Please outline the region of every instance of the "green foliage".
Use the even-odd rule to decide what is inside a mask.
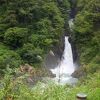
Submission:
[[[34,64],[38,63],[42,62],[41,61],[42,58],[40,57],[41,59],[39,59],[39,55],[40,56],[42,56],[43,50],[39,48],[35,48],[32,44],[28,43],[27,44],[23,44],[25,45],[19,50],[19,53],[23,60],[27,63],[31,64],[36,63]]]
[[[82,12],[81,14],[77,14],[75,21],[75,26],[76,24],[75,30],[79,31],[77,32],[81,34],[79,35],[89,33],[92,31],[93,25],[92,27],[92,22],[89,21],[89,18],[87,21],[86,17],[88,16],[87,11],[83,16]]]
[[[84,65],[83,68],[86,72],[88,76],[85,76],[86,80],[83,79],[76,87],[62,86],[57,85],[53,83],[49,82],[47,82],[51,84],[42,84],[46,86],[44,88],[41,83],[31,88],[25,85],[22,80],[23,76],[21,77],[17,77],[13,76],[12,72],[10,69],[11,73],[7,72],[6,73],[4,79],[1,80],[0,85],[0,99],[5,99],[10,100],[8,99],[21,100],[75,100],[76,98],[76,94],[80,92],[85,92],[88,96],[88,100],[100,100],[100,77],[99,73],[100,67],[99,68],[100,62],[100,27],[100,0],[77,0],[77,2],[74,2],[75,0],[40,0],[0,0],[0,55],[0,73],[6,72],[4,71],[9,68],[13,69],[20,66],[23,60],[24,63],[28,63],[35,66],[36,65],[41,64],[46,52],[51,48],[61,43],[59,42],[61,36],[64,31],[64,20],[65,22],[66,20],[68,24],[69,14],[69,10],[77,5],[77,12],[78,10],[75,20],[75,24],[73,32],[73,39],[74,39],[78,49],[80,58],[80,62]],[[13,50],[10,49],[12,48]]]
[[[4,71],[7,67],[11,67],[12,69],[16,67],[20,67],[19,66],[22,62],[20,56],[15,52],[11,50],[10,50],[1,44],[0,45],[0,73],[3,73]]]
[[[69,9],[69,5],[68,1],[63,1],[66,3],[63,3],[61,9],[62,7],[63,11],[58,7],[58,2],[54,0],[14,0],[1,0],[0,3],[0,41],[5,44],[12,49],[16,51],[17,49],[21,49],[20,56],[23,58],[24,62],[31,63],[37,63],[39,62],[37,58],[34,56],[36,55],[40,55],[44,57],[46,52],[48,52],[50,48],[54,46],[55,45],[59,44],[60,36],[62,35],[64,28],[64,21],[63,12],[65,8],[68,9]],[[22,45],[26,44],[30,46],[29,51],[27,49],[25,50],[26,47]],[[30,44],[32,44],[33,50],[31,49]],[[65,16],[68,17],[68,15]],[[22,51],[23,50],[25,51]],[[36,51],[36,54],[35,53]],[[34,55],[31,55],[32,54]],[[27,57],[29,58],[26,58]]]
[[[100,59],[97,59],[100,57],[100,53],[97,51],[100,51],[100,23],[99,24],[100,20],[100,1],[98,0],[90,0],[92,1],[84,0],[78,0],[78,4],[77,6],[78,10],[78,14],[76,16],[75,20],[74,33],[73,33],[75,37],[74,38],[78,49],[80,54],[80,60],[82,64],[85,64],[87,72],[90,73],[88,72],[92,73],[95,72],[95,71],[100,69],[99,66]]]
[[[36,27],[37,29],[37,33],[40,34],[44,34],[42,35],[46,34],[44,35],[53,34],[51,33],[53,29],[51,26],[52,25],[50,20],[46,19],[42,19],[38,22],[37,23]]]
[[[26,28],[21,28],[16,27],[12,28],[9,28],[5,33],[4,37],[5,43],[11,46],[17,48],[15,47],[19,47],[22,46],[26,41],[27,43],[28,37],[28,29]]]
[[[4,33],[7,28],[7,25],[5,24],[0,24],[0,41],[3,40],[4,36]]]
[[[23,83],[22,79],[24,79],[24,76],[18,77],[13,80],[13,76],[8,73],[5,76],[1,83],[0,92],[0,99],[7,99],[11,98],[15,100],[29,100],[27,99],[32,100],[75,100],[76,98],[76,94],[82,92],[86,94],[87,94],[87,96],[88,100],[92,100],[90,99],[96,100],[100,100],[100,84],[99,86],[100,82],[100,77],[99,72],[94,74],[93,73],[92,78],[90,74],[85,80],[81,80],[77,86],[73,87],[67,86],[57,85],[49,81],[47,84],[41,83],[39,83],[33,87],[28,87],[24,84]]]
[[[58,6],[63,15],[63,18],[68,21],[69,17],[70,5],[69,1],[70,2],[69,0],[57,0],[58,4]],[[66,23],[67,23],[67,22],[66,21]]]

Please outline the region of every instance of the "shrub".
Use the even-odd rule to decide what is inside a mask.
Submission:
[[[28,35],[28,29],[27,28],[23,28],[16,27],[12,28],[9,28],[5,33],[4,37],[5,43],[11,46],[17,48],[15,47],[19,47],[22,46],[26,41],[27,43]]]
[[[50,81],[47,81],[49,82],[45,84],[43,83],[39,83],[36,85],[32,87],[31,88],[25,85],[25,83],[23,83],[22,78],[23,80],[25,76],[21,76],[14,79],[16,80],[13,80],[13,76],[12,76],[7,73],[2,81],[1,83],[0,81],[1,85],[0,94],[0,98],[1,100],[4,99],[8,100],[9,98],[16,100],[75,100],[76,98],[76,94],[82,92],[87,94],[87,96],[88,100],[100,100],[100,84],[99,86],[100,82],[100,77],[99,72],[94,74],[92,75],[94,76],[89,75],[87,78],[88,79],[82,80],[81,79],[80,84],[74,87],[70,87],[65,85],[66,86],[58,85],[57,85]]]
[[[7,48],[1,45],[0,46],[0,72],[2,72],[8,67],[14,68],[19,66],[21,63],[22,62],[20,56],[15,52],[11,50],[10,50]]]
[[[28,43],[27,44],[23,44],[25,45],[18,51],[20,55],[25,62],[30,64],[35,63],[40,63],[41,61],[39,58],[39,56],[41,56],[43,52],[40,48],[35,48],[32,44]]]

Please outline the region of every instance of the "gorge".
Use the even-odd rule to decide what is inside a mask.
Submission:
[[[76,100],[76,94],[84,93],[87,94],[88,100],[100,100],[100,41],[100,0],[0,0],[0,100]]]
[[[73,61],[77,59],[76,58],[74,59],[75,52],[74,54],[75,50],[74,49],[76,48],[73,48],[73,52],[72,49],[72,47],[69,41],[69,37],[70,35],[71,37],[71,33],[66,34],[69,35],[64,37],[64,39],[65,43],[64,41],[64,49],[63,53],[61,57],[62,57],[60,61],[57,62],[59,62],[57,66],[52,69],[52,68],[50,69],[52,73],[56,75],[57,76],[53,79],[60,84],[67,84],[65,83],[72,85],[70,84],[74,84],[79,80],[71,76],[72,74],[73,73],[74,73],[77,68],[76,64],[77,63]],[[74,23],[73,22],[74,19],[76,14],[76,2],[78,1],[74,0],[76,1],[71,0],[70,3],[72,7],[71,7],[69,15],[69,21],[68,21],[70,32],[74,31],[73,30]],[[73,5],[75,6],[72,6]]]

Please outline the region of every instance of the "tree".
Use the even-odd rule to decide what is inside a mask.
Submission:
[[[13,27],[15,28],[10,28],[5,32],[4,39],[6,44],[10,45],[10,46],[15,48],[18,47],[22,46],[26,41],[27,43],[28,37],[28,30],[29,29],[25,28]]]
[[[25,62],[31,64],[36,64],[41,62],[41,58],[40,60],[39,57],[40,55],[41,57],[43,52],[42,49],[38,48],[35,48],[32,44],[28,43],[27,44],[23,44],[25,45],[19,50],[20,57],[21,56],[24,61]]]
[[[22,62],[22,61],[19,55],[15,52],[6,47],[2,44],[0,44],[0,73],[4,73],[4,69],[5,71],[7,67],[9,67],[13,69],[14,68],[15,68],[19,67]]]

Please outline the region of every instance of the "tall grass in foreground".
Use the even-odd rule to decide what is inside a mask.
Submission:
[[[51,82],[48,82],[48,84],[41,83],[37,83],[37,85],[35,85],[35,86],[31,88],[24,84],[21,80],[23,77],[19,77],[14,80],[11,75],[6,75],[2,81],[1,79],[0,90],[0,100],[76,100],[76,94],[80,92],[83,92],[87,94],[88,96],[88,100],[100,100],[100,77],[99,72],[91,76],[88,76],[86,80],[84,82],[84,80],[80,82],[79,83],[76,87],[66,86],[68,85],[63,86],[61,85],[57,85]]]

